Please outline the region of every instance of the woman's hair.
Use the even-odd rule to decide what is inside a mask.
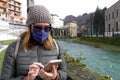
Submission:
[[[31,42],[30,38],[31,40],[31,27],[29,25],[28,30],[28,31],[22,34],[21,37],[23,40],[23,48],[26,53],[29,48],[33,48],[35,45]],[[44,41],[44,43],[43,44],[46,49],[51,50],[52,50],[53,46],[53,42],[52,37],[49,32],[48,38]]]

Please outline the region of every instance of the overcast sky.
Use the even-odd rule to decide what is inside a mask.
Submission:
[[[83,15],[81,14],[93,12],[96,10],[97,6],[102,9],[105,7],[109,8],[111,6],[117,2],[119,0],[34,0],[36,5],[37,4],[43,5],[49,10],[51,14],[57,14],[57,15],[61,17],[59,18],[65,18],[65,16],[69,15],[73,15],[77,17],[79,15]],[[19,1],[22,3],[22,16],[26,17],[26,12],[27,0],[16,0]]]

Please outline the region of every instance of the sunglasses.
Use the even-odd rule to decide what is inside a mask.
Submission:
[[[48,25],[49,26],[37,25],[32,25],[32,30],[37,31],[42,31],[44,28],[44,31],[48,32],[52,30],[52,27]]]

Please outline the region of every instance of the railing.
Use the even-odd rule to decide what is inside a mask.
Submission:
[[[3,8],[7,8],[7,6],[5,5],[0,4],[0,7]]]

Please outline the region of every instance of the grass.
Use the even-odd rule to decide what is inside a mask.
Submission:
[[[118,52],[120,52],[120,47],[111,45],[103,44],[95,42],[86,41],[78,38],[73,38],[75,39],[68,39],[65,41],[69,42],[73,42],[76,43],[83,44],[96,47],[97,49],[97,47],[100,48],[107,50]]]
[[[4,51],[0,52],[0,73],[2,68],[2,63],[4,59],[5,51],[7,49],[3,50]]]
[[[13,40],[9,40],[1,41],[0,42],[2,45],[8,45],[14,41],[16,40],[14,38]]]
[[[5,49],[1,52],[0,53],[0,71],[1,73],[2,66],[2,62],[3,62],[6,49]],[[3,41],[0,41],[1,44],[2,42],[2,45],[8,45],[14,41],[15,40],[7,40]]]

